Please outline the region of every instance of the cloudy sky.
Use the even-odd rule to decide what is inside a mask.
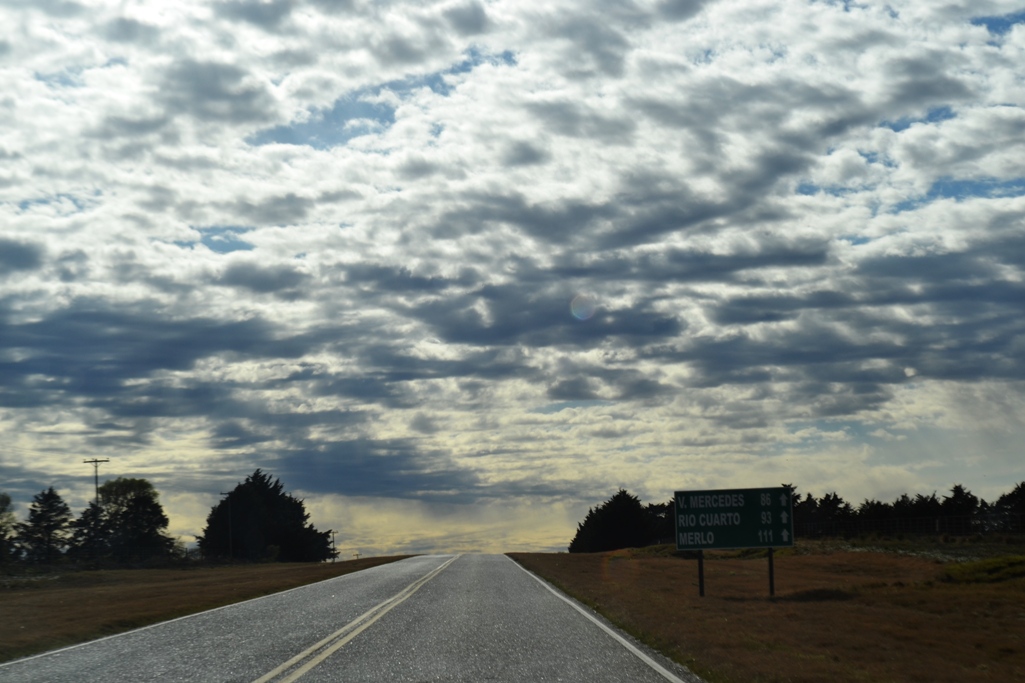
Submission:
[[[647,502],[668,501],[674,489],[796,484],[801,491],[836,491],[849,500],[946,491],[957,482],[991,501],[1025,476],[1025,3],[1021,0],[556,0],[378,0],[0,0],[0,483],[23,517],[33,494],[53,484],[78,513],[93,494],[92,458],[109,458],[100,475],[146,477],[158,487],[174,533],[190,543],[218,496],[260,466],[305,500],[319,528],[335,528],[341,551],[565,549],[586,509],[624,486]]]

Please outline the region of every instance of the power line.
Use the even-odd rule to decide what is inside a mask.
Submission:
[[[100,464],[109,462],[109,459],[105,458],[103,459],[96,458],[89,460],[83,460],[85,464],[94,464],[95,490],[95,501],[97,505],[99,505],[98,492],[98,469]]]

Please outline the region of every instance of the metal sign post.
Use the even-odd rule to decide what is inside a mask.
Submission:
[[[676,537],[677,550],[696,550],[699,554],[699,593],[704,597],[704,581],[703,550],[710,549],[768,548],[770,595],[774,595],[774,548],[793,546],[792,492],[787,486],[761,489],[729,489],[674,492]]]
[[[703,550],[698,550],[698,555],[699,588],[699,597],[705,597],[704,572],[704,559]]]

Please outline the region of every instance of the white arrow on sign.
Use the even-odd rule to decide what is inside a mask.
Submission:
[[[789,534],[785,529],[782,533],[782,537],[784,542],[789,542]]]
[[[788,515],[786,512],[782,512],[781,515],[781,519],[783,524],[787,524],[788,520]]]
[[[786,506],[788,501],[788,499],[787,494],[783,493],[780,496],[780,502],[782,506]]]

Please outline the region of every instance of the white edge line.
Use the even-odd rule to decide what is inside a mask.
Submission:
[[[242,605],[276,597],[321,583],[345,578],[376,567],[365,569],[307,584],[238,602],[232,603],[140,627],[126,631],[40,653],[11,661],[0,663],[0,669],[9,666],[22,663],[41,658],[64,653],[75,649],[134,634],[177,622],[206,615],[226,609]],[[396,562],[376,566],[386,566],[390,564],[397,564],[407,560],[400,560]],[[432,557],[429,555],[420,555],[415,558]],[[407,559],[416,559],[412,557]]]
[[[612,637],[651,668],[668,680],[677,683],[688,683],[671,672],[642,651],[596,617],[575,601],[563,595],[547,582],[511,558],[505,556],[514,564],[538,582],[554,595],[577,611]]]

